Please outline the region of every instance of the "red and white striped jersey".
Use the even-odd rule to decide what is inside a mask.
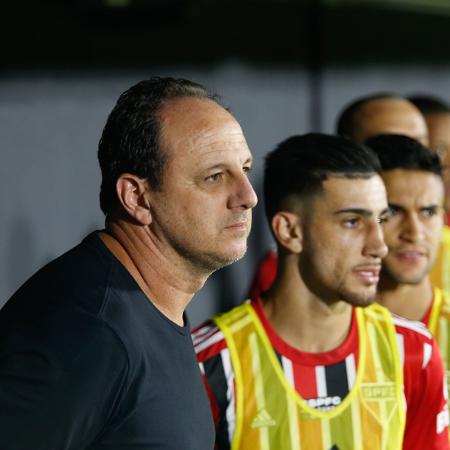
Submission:
[[[430,333],[422,324],[393,316],[397,337],[398,347],[404,374],[404,392],[407,408],[406,426],[403,449],[448,449],[447,425],[448,421],[447,400],[447,392],[443,367],[438,348]],[[288,381],[311,407],[323,410],[332,408],[340,404],[352,387],[356,377],[358,356],[358,331],[354,313],[349,334],[344,342],[337,348],[329,352],[315,354],[302,352],[286,343],[274,330],[265,316],[261,301],[258,297],[252,304],[274,349]],[[231,448],[235,422],[235,389],[233,368],[225,339],[220,329],[211,321],[193,330],[192,337],[211,405],[217,432],[216,449],[223,450]]]

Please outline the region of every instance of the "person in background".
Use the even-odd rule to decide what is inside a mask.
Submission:
[[[347,137],[357,142],[362,143],[369,138],[381,134],[388,133],[392,133],[405,135],[415,139],[425,145],[428,145],[428,129],[424,118],[417,107],[411,102],[405,98],[393,93],[376,93],[358,98],[345,107],[338,116],[336,124],[336,134]]]
[[[429,131],[429,147],[438,153],[441,159],[443,166],[443,173],[445,192],[445,197],[444,204],[446,212],[446,226],[444,226],[441,241],[441,250],[435,268],[431,274],[432,282],[436,285],[440,285],[450,292],[450,108],[448,104],[442,100],[432,96],[420,95],[416,95],[409,98],[412,103],[419,109],[425,118]]]
[[[310,134],[288,138],[267,156],[264,180],[266,214],[278,247],[279,268],[275,281],[268,291],[201,326],[193,332],[193,339],[217,428],[216,448],[241,450],[320,449],[448,449],[447,412],[443,366],[436,343],[423,325],[392,316],[386,308],[374,302],[382,259],[388,251],[383,240],[382,223],[389,213],[384,185],[378,173],[380,169],[376,156],[368,149],[342,137]]]
[[[391,213],[383,226],[385,239],[389,252],[384,259],[378,291],[377,301],[394,313],[409,319],[423,322],[437,339],[447,372],[450,368],[450,355],[449,350],[450,334],[450,294],[433,285],[429,275],[437,256],[444,220],[444,187],[441,162],[438,156],[416,141],[401,135],[381,135],[365,142],[379,157],[382,169],[381,176],[386,187],[388,201]]]
[[[100,205],[105,215],[105,229],[89,235],[77,246],[41,269],[17,291],[0,312],[0,448],[7,450],[181,450],[211,450],[214,445],[214,427],[190,335],[190,326],[183,311],[193,296],[203,285],[210,274],[244,256],[251,223],[251,211],[257,200],[248,178],[252,157],[239,124],[202,86],[187,80],[168,78],[153,78],[136,84],[121,95],[108,118],[100,141],[98,154],[102,175]]]
[[[429,136],[429,148],[437,152],[441,159],[443,166],[443,171],[445,187],[445,207],[447,214],[447,224],[450,224],[450,106],[441,99],[432,96],[420,95],[409,96],[409,99],[420,111],[424,117],[428,128]]]

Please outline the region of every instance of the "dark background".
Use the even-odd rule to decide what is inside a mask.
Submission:
[[[450,10],[450,3],[444,0],[326,1],[274,0],[19,0],[2,3],[1,14],[2,67],[16,69],[57,68],[97,68],[146,67],[150,64],[180,64],[184,63],[209,64],[231,57],[262,64],[288,63],[308,66],[312,63],[336,64],[389,63],[422,63],[431,64],[447,62],[450,55],[448,37]]]

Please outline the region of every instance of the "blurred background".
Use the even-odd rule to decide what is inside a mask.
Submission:
[[[356,97],[378,91],[391,91],[406,95],[420,93],[433,94],[450,101],[450,0],[325,1],[277,0],[39,0],[15,0],[1,5],[0,112],[1,157],[0,162],[0,305],[38,268],[76,244],[89,232],[103,227],[103,218],[98,202],[100,175],[96,156],[98,141],[107,117],[121,92],[140,80],[154,75],[182,77],[201,83],[219,94],[241,124],[255,159],[252,182],[260,195],[264,155],[289,135],[312,131],[333,132],[336,116],[345,105]],[[247,255],[239,262],[213,275],[187,310],[193,325],[242,301],[246,295],[258,261],[273,244],[265,219],[261,200],[254,214],[254,224]]]

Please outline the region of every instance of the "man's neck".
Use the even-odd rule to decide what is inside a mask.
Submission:
[[[424,318],[431,304],[433,297],[433,291],[429,277],[424,278],[422,282],[417,285],[396,283],[387,279],[382,277],[379,287],[377,298],[377,302],[388,308],[392,312],[408,319],[422,321]]]
[[[287,343],[304,352],[315,353],[327,352],[340,346],[346,339],[350,330],[352,315],[352,306],[342,300],[331,303],[324,302],[309,290],[301,278],[296,264],[285,264],[281,263],[276,281],[265,297],[264,309],[268,319],[274,329]]]
[[[208,275],[201,276],[186,270],[186,264],[173,256],[173,252],[164,252],[152,236],[149,227],[140,226],[123,219],[116,220],[107,222],[106,229],[98,234],[102,241],[128,271],[151,302],[167,317],[180,326],[184,325],[183,314],[186,307],[194,295],[203,285]]]

